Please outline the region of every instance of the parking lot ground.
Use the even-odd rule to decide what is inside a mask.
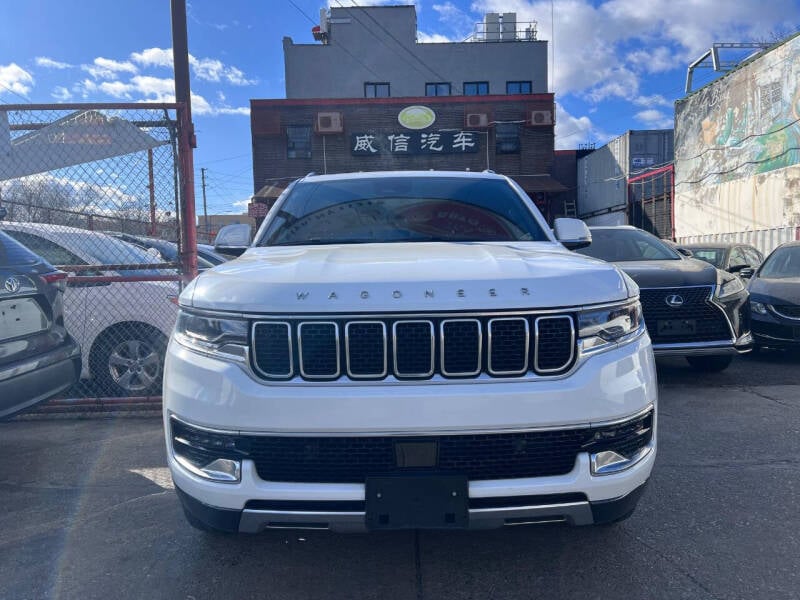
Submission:
[[[358,535],[279,531],[262,535],[209,537],[190,528],[184,521],[165,466],[162,426],[159,418],[113,417],[85,419],[28,418],[0,424],[0,599],[168,598],[201,599],[236,598],[633,598],[797,599],[800,588],[800,516],[797,499],[800,492],[800,362],[781,356],[741,358],[725,373],[699,377],[678,360],[660,361],[659,454],[650,484],[633,518],[616,526],[575,528],[548,525],[479,532],[405,532]]]

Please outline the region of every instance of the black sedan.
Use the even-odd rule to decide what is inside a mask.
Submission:
[[[718,242],[706,242],[702,243],[681,244],[681,247],[690,250],[693,257],[707,262],[720,269],[733,273],[739,273],[747,269],[755,270],[761,265],[764,259],[760,251],[749,244]]]
[[[778,247],[772,252],[751,279],[749,286],[753,335],[758,346],[785,347],[800,347],[800,242],[789,242]]]
[[[714,267],[706,262],[683,256],[671,246],[647,232],[628,226],[590,228],[592,235],[592,244],[577,251],[583,254],[614,263],[639,285],[644,318],[656,356],[685,356],[691,366],[701,371],[722,371],[731,363],[733,356],[751,350],[752,344],[747,306],[748,294],[742,281],[737,277]]]
[[[81,368],[80,347],[64,328],[62,298],[66,275],[4,233],[0,231],[0,418],[5,418],[34,405],[71,386],[78,378]]]

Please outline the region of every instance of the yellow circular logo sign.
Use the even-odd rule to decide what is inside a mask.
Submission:
[[[430,126],[434,123],[436,116],[433,110],[425,106],[416,105],[407,107],[400,112],[398,116],[398,122],[403,126],[409,129],[417,130],[426,128]]]

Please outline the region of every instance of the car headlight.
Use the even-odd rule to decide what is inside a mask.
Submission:
[[[752,312],[763,315],[767,314],[767,307],[764,303],[758,302],[752,302],[752,300],[750,304]]]
[[[638,332],[643,325],[641,304],[638,299],[626,303],[583,312],[579,314],[579,335],[583,351],[596,350],[614,345],[628,336]]]
[[[203,353],[217,355],[224,358],[238,359],[245,358],[248,344],[248,325],[247,321],[240,319],[205,316],[181,310],[178,316],[174,333],[175,340],[186,347]]]
[[[717,286],[717,298],[723,298],[728,297],[736,294],[745,289],[743,282],[737,277],[732,277],[732,278],[719,282]]]

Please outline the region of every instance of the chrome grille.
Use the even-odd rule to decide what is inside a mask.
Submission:
[[[390,375],[400,379],[425,379],[437,375],[448,378],[468,378],[486,374],[492,377],[516,377],[534,373],[541,375],[556,375],[567,371],[573,364],[576,354],[576,335],[573,316],[569,314],[523,315],[465,317],[432,315],[421,318],[384,317],[376,315],[328,320],[292,320],[258,321],[253,326],[252,354],[255,373],[267,380],[286,380],[298,376],[308,380],[332,380],[344,375],[353,380],[382,379]]]

